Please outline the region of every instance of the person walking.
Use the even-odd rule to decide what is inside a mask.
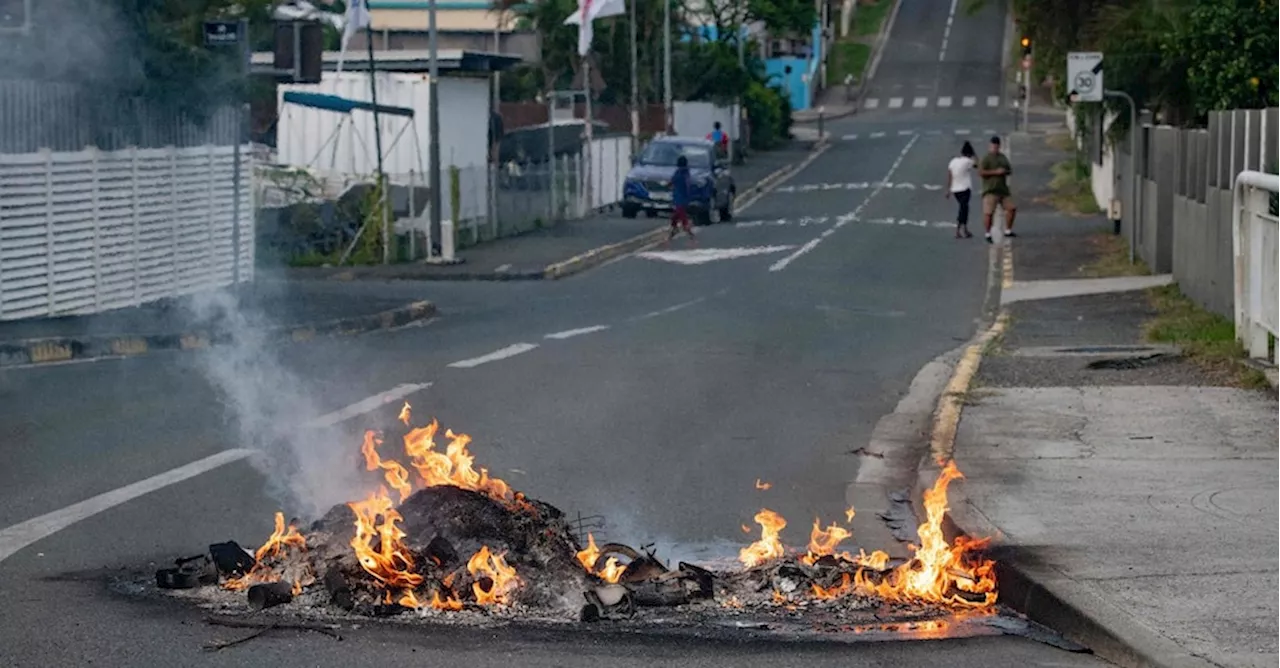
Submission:
[[[713,131],[705,137],[713,143],[718,154],[722,157],[727,156],[729,147],[729,137],[722,129],[721,122],[717,121],[713,123]]]
[[[688,208],[690,197],[691,177],[686,156],[682,155],[677,158],[676,168],[671,180],[673,211],[672,209],[671,224],[668,240],[673,239],[681,227],[691,239],[696,239],[692,229]]]
[[[954,196],[958,205],[957,222],[955,238],[971,238],[972,234],[967,228],[972,190],[972,173],[976,168],[975,159],[975,152],[970,142],[964,141],[959,154],[948,163],[946,198]]]
[[[989,151],[979,162],[978,171],[983,181],[983,204],[985,237],[988,243],[993,243],[991,231],[995,209],[999,205],[1005,213],[1004,237],[1016,237],[1012,229],[1017,211],[1006,179],[1012,171],[1011,164],[1006,155],[1001,152],[1001,139],[997,136],[993,136],[990,141]]]

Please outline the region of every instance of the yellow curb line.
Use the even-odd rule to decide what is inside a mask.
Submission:
[[[1012,244],[1008,244],[1003,248],[1002,273],[1002,289],[1009,289],[1013,287],[1014,279],[1014,272],[1013,249]]]
[[[1007,312],[1002,312],[991,326],[966,348],[954,371],[952,376],[939,400],[935,415],[930,444],[930,451],[935,462],[944,462],[952,458],[959,423],[962,415],[964,395],[968,390],[978,370],[986,346],[1006,330],[1009,318]]]

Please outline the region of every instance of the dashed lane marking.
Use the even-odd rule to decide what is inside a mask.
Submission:
[[[538,344],[525,343],[521,342],[508,346],[478,357],[456,361],[448,364],[449,368],[473,368],[491,362],[505,359],[528,352],[537,348]]]
[[[545,339],[561,340],[602,331],[609,329],[609,325],[595,325],[581,328],[566,330],[545,335]]]

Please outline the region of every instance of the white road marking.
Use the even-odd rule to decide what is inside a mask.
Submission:
[[[517,343],[482,356],[453,362],[446,366],[453,368],[473,368],[480,365],[491,362],[509,358],[536,349],[539,345],[528,343]]]
[[[864,101],[864,108],[869,109],[874,109],[878,108],[880,101],[878,98],[870,98]]]
[[[927,106],[928,102],[928,97],[915,97],[912,104],[913,108],[923,108]]]
[[[136,498],[250,456],[255,452],[247,449],[230,449],[134,483],[90,498],[80,502],[7,528],[0,531],[0,562],[26,547],[78,522]]]
[[[499,273],[507,271],[511,269],[512,265],[508,263],[509,264],[503,264],[497,267],[496,267],[494,271]]]
[[[848,191],[885,188],[914,189],[918,187],[928,190],[940,190],[942,186],[935,184],[919,184],[881,181],[879,182],[862,182],[807,184],[796,186],[786,186],[773,192],[781,194],[818,192],[823,191],[844,190]],[[767,224],[767,220],[762,221],[746,221],[734,224],[740,227],[753,227]],[[798,220],[820,223],[827,221],[827,217],[806,217]]]
[[[884,137],[886,133],[884,132],[873,132],[871,133],[870,133],[869,137],[874,139],[876,138],[880,138]]]
[[[994,135],[996,134],[996,130],[992,129],[985,129],[982,131],[984,135]]]
[[[738,228],[748,228],[768,226],[776,226],[795,225],[799,226],[820,225],[826,224],[830,220],[827,216],[813,217],[806,217],[808,216],[797,219],[787,219],[761,220],[738,222],[733,225]]]
[[[694,265],[703,264],[720,260],[732,259],[779,252],[791,249],[794,245],[779,245],[777,246],[743,247],[735,248],[709,248],[674,251],[656,251],[641,253],[636,256],[648,259],[687,265]]]
[[[545,335],[546,339],[562,340],[578,336],[597,332],[609,329],[609,325],[597,325],[588,327],[566,330]]]
[[[650,312],[632,319],[638,321],[666,315],[700,303],[706,300],[705,296],[692,300],[676,304],[672,306]]]
[[[409,395],[430,387],[431,382],[412,384],[401,384],[387,391],[368,397],[350,405],[319,417],[309,422],[307,426],[318,427],[326,427],[335,425],[354,417],[370,412],[386,404],[403,398]]]
[[[900,136],[910,136],[916,133],[914,130],[899,130],[897,134]]]
[[[972,96],[966,96],[962,98],[962,107],[973,107],[976,103],[976,97]]]
[[[847,134],[842,137],[842,140],[848,141],[855,140],[858,138],[858,134]]]
[[[987,101],[987,107],[998,107],[1000,100],[999,96],[993,96],[988,96]]]
[[[941,108],[947,108],[951,107],[952,102],[952,98],[948,96],[943,96],[938,98],[937,102],[937,106]]]
[[[938,59],[940,62],[944,61],[948,45],[950,32],[953,24],[957,4],[957,0],[952,0],[946,22]]]
[[[967,129],[957,129],[953,132],[959,136],[967,135],[971,134],[971,131]]]
[[[891,97],[888,102],[888,108],[893,109],[900,108],[903,104],[903,98],[899,97]]]
[[[0,530],[0,563],[24,548],[81,521],[134,499],[254,455],[257,451],[234,447],[131,484],[109,491],[60,509]],[[314,427],[333,426],[353,417],[369,412],[389,403],[431,386],[429,383],[404,384],[309,421],[305,426]]]
[[[919,138],[918,133],[908,141],[876,189],[869,193],[853,212],[840,217],[831,229],[833,231],[856,219],[866,207],[890,180],[910,150]],[[828,235],[816,237],[791,254],[774,263],[769,268],[770,273],[784,270],[791,262],[814,249]]]

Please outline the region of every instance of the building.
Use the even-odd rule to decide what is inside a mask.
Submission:
[[[498,11],[491,0],[438,0],[436,16],[438,48],[508,54],[514,55],[526,62],[536,62],[540,55],[537,36],[532,30],[520,30],[514,13]],[[424,50],[428,48],[428,2],[421,0],[369,0],[374,46],[376,50]],[[357,34],[348,47],[352,50],[364,50],[366,46],[364,34]]]

